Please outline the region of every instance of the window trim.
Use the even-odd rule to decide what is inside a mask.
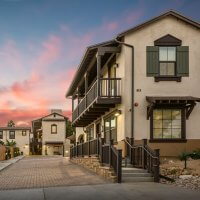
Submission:
[[[15,139],[15,135],[15,131],[14,130],[10,130],[9,133],[9,139]],[[13,138],[12,136],[11,138],[11,132],[13,132],[14,134]]]
[[[3,131],[0,131],[0,139],[3,139]]]
[[[57,124],[52,124],[51,127],[51,134],[57,134],[57,128]],[[53,126],[55,126],[56,127],[56,131],[54,133],[53,130]]]
[[[175,139],[174,138],[172,139],[168,138],[170,139],[164,138],[163,140],[162,138],[156,139],[153,137],[153,112],[151,113],[150,120],[150,138],[149,142],[156,142],[154,143],[159,142],[184,142],[188,141],[186,139],[186,120],[185,107],[180,105],[157,105],[153,108],[156,109],[181,109],[181,138]]]

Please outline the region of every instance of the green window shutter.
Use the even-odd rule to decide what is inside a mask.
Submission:
[[[146,49],[146,53],[147,59],[146,57],[147,65],[147,74],[148,78],[150,76],[155,76],[159,75],[159,47],[155,46],[147,46]]]
[[[189,76],[189,47],[187,46],[178,46],[177,49],[177,75],[180,76]]]

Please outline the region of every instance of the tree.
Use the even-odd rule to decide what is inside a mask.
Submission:
[[[66,138],[72,135],[73,135],[74,131],[74,127],[73,127],[71,122],[67,117],[66,122]]]
[[[11,121],[8,121],[7,126],[8,127],[15,127],[15,124],[13,120],[9,120]]]
[[[13,141],[8,141],[7,139],[6,144],[6,146],[16,146],[16,142],[12,140]]]

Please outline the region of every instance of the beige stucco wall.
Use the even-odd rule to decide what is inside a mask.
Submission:
[[[65,118],[56,114],[54,118],[54,116],[55,115],[51,115],[45,118],[43,118],[42,123],[42,143],[43,145],[42,150],[42,154],[45,155],[45,149],[47,149],[47,154],[49,155],[53,155],[53,152],[51,144],[46,147],[45,143],[48,142],[65,142],[66,126],[66,122],[64,121],[56,121],[58,119],[62,120]],[[51,125],[52,125],[55,124],[57,125],[57,134],[52,134],[51,131]],[[48,120],[51,119],[51,121],[44,121],[48,119]],[[55,121],[53,121],[53,119],[55,119]]]
[[[3,139],[0,139],[5,143],[8,141],[6,140],[11,141],[12,141],[12,140],[16,142],[16,147],[19,147],[20,148],[20,152],[23,152],[23,155],[29,155],[30,151],[29,140],[30,131],[28,130],[26,130],[26,136],[22,136],[22,130],[14,130],[15,132],[15,139],[9,139],[9,130],[3,130]]]
[[[200,92],[199,87],[195,87],[200,85],[200,66],[199,68],[200,58],[199,54],[200,48],[200,33],[197,29],[192,26],[185,23],[173,17],[168,17],[147,26],[133,33],[128,34],[125,38],[125,42],[130,44],[134,46],[134,53],[135,51],[134,61],[135,71],[134,69],[135,77],[135,102],[139,103],[139,107],[135,107],[135,121],[134,138],[138,140],[141,139],[150,137],[150,121],[146,119],[147,104],[146,100],[146,96],[193,96],[200,97]],[[159,38],[167,34],[170,34],[182,40],[182,46],[189,46],[189,77],[182,77],[182,82],[154,82],[154,77],[146,77],[146,46],[154,46],[154,41]],[[189,120],[186,121],[186,135],[187,139],[196,139],[200,138],[200,128],[199,124],[200,120],[200,105],[197,104],[190,116]],[[131,83],[129,79],[131,72],[131,51],[126,47],[127,51],[125,57],[126,62],[124,67],[126,71],[126,87],[124,87],[124,92],[123,99],[129,103],[131,99],[129,96]],[[130,117],[127,117],[125,121],[128,128],[130,121]],[[141,89],[141,92],[136,92],[137,89]]]
[[[122,104],[118,105],[103,116],[102,115],[101,120],[103,125],[103,117],[115,109],[119,109],[123,112],[118,116],[117,123],[117,134],[118,141],[122,141],[126,137],[131,137],[131,113],[131,104],[138,103],[138,107],[134,107],[134,137],[137,141],[145,138],[150,139],[150,121],[146,119],[147,113],[147,107],[146,96],[191,96],[200,97],[200,90],[198,86],[200,85],[200,66],[199,68],[200,58],[199,54],[200,50],[200,34],[199,30],[173,17],[170,16],[155,22],[125,36],[125,42],[134,46],[134,86],[135,99],[134,103],[131,96],[132,64],[132,52],[130,48],[123,45],[121,53],[117,55],[116,63],[118,63],[118,67],[116,70],[116,77],[121,78]],[[154,46],[154,41],[159,38],[168,34],[170,34],[182,40],[182,46],[189,46],[189,77],[183,77],[181,82],[166,81],[164,82],[155,82],[153,77],[146,77],[146,46]],[[170,143],[150,144],[152,148],[163,147],[161,152],[165,157],[167,154],[167,148],[179,146],[179,150],[177,153],[171,152],[170,155],[176,155],[185,149],[192,150],[191,145],[195,143],[195,147],[199,145],[200,146],[199,140],[193,141],[196,139],[200,139],[200,128],[199,124],[200,120],[200,104],[197,104],[186,123],[186,137],[191,142],[184,144]],[[77,137],[84,132],[82,128],[77,128],[82,131],[77,131]],[[124,148],[123,143],[119,142],[118,148]],[[105,72],[103,77],[107,77],[107,72]],[[137,92],[137,88],[141,90],[141,92]],[[102,131],[102,137],[105,135]]]

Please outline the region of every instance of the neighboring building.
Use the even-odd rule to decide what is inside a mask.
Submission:
[[[8,139],[9,142],[14,141],[16,142],[16,147],[19,147],[21,153],[22,151],[23,153],[23,155],[29,155],[30,153],[30,145],[31,129],[30,127],[0,127],[0,140],[4,142],[4,144],[6,144]]]
[[[32,147],[32,153],[38,155],[63,155],[68,156],[69,152],[70,141],[66,138],[66,120],[69,120],[63,115],[61,110],[52,110],[50,114],[39,119],[32,121],[33,136]]]
[[[142,139],[148,139],[148,144],[151,148],[160,149],[161,156],[176,156],[185,151],[191,151],[200,147],[200,90],[198,86],[200,85],[200,58],[199,54],[200,50],[200,24],[174,11],[170,11],[117,35],[116,39],[88,47],[66,95],[67,97],[72,96],[72,122],[76,129],[76,141],[79,142],[90,140],[99,136],[105,139],[106,143],[113,139],[117,147],[124,149],[124,141],[125,137],[134,138],[135,145],[141,143]]]

